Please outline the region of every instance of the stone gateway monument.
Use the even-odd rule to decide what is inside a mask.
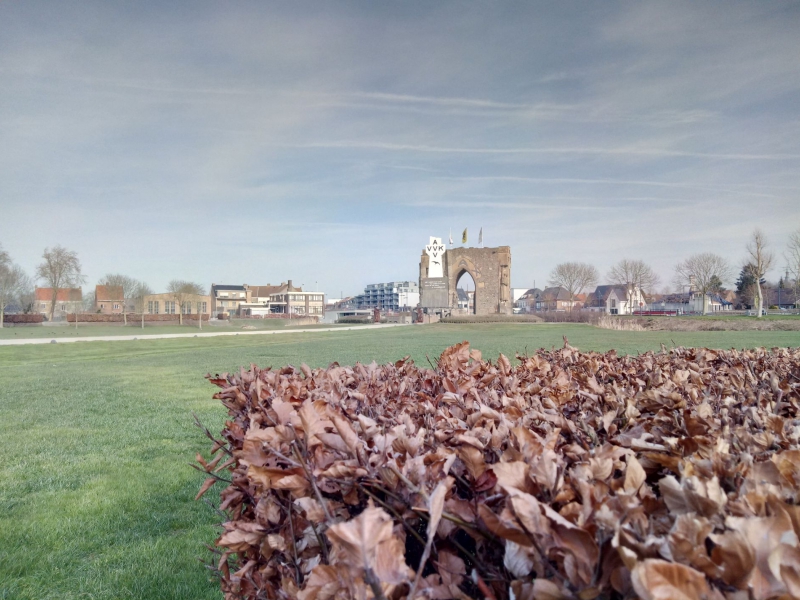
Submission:
[[[431,237],[429,244],[425,246],[421,256],[419,281],[420,305],[426,312],[448,314],[458,310],[457,284],[463,273],[468,273],[475,283],[475,297],[472,312],[477,315],[504,314],[508,315],[512,314],[512,306],[510,282],[511,254],[509,245],[492,248],[454,248],[447,250],[440,237]]]

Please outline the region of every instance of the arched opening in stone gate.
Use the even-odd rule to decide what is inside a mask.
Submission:
[[[467,314],[476,314],[476,301],[477,287],[474,279],[468,270],[462,269],[459,273],[456,279],[456,283],[457,305],[460,310]]]

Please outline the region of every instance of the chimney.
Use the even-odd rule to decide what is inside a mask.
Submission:
[[[291,292],[292,285],[292,281],[290,278],[287,283],[288,288]]]

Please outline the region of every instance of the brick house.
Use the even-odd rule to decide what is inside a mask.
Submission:
[[[538,288],[531,288],[526,291],[519,297],[515,303],[515,309],[523,313],[530,313],[537,310],[537,304],[541,303],[542,290]]]
[[[95,292],[95,312],[105,314],[120,314],[124,312],[124,291],[122,286],[96,285]]]
[[[82,288],[64,288],[58,290],[53,315],[53,320],[61,320],[65,319],[67,314],[82,312],[83,308]],[[53,293],[53,288],[41,288],[37,287],[35,290],[35,303],[34,307],[35,311],[49,318],[51,304]]]
[[[575,302],[570,300],[569,291],[560,286],[544,288],[540,300],[537,304],[537,310],[544,311],[569,311]]]

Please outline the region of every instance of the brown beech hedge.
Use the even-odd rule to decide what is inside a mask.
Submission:
[[[258,369],[209,378],[230,415],[220,437],[214,436],[210,463],[198,455],[199,469],[208,474],[198,498],[222,479],[220,512],[225,518],[213,560],[225,598],[296,598],[308,600],[379,598],[593,599],[597,598],[694,599],[800,598],[800,418],[800,350],[723,351],[681,348],[636,356],[578,352],[565,341],[564,349],[517,357],[517,367],[503,356],[491,363],[464,342],[446,350],[433,368],[419,367],[406,358],[394,364]]]

